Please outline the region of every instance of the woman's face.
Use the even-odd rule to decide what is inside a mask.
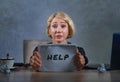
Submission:
[[[68,25],[64,20],[56,18],[54,18],[51,23],[49,31],[50,36],[51,35],[53,42],[57,43],[61,43],[65,42],[69,33]]]

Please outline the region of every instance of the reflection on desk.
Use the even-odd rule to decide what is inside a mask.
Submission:
[[[84,70],[73,72],[36,72],[32,71],[28,68],[22,68],[20,67],[16,69],[11,71],[11,73],[9,74],[0,73],[0,82],[94,82],[92,81],[97,82],[118,82],[118,81],[120,82],[120,77],[119,79],[120,74],[120,70],[115,70],[107,71],[103,73],[100,73],[96,70]]]

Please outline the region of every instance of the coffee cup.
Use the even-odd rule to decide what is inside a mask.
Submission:
[[[14,62],[15,61],[14,58],[10,58],[8,59],[4,58],[0,58],[0,66],[4,66],[5,64],[8,68],[12,69],[10,68],[13,68]]]

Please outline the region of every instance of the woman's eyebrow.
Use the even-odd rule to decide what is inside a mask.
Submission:
[[[67,23],[63,21],[59,23],[65,24]],[[57,24],[57,22],[52,22],[53,24]]]
[[[53,22],[51,23],[56,24],[58,22]]]
[[[60,23],[62,23],[66,24],[67,23],[63,21]]]

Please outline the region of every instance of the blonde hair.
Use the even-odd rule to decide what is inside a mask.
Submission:
[[[66,13],[62,12],[55,12],[57,13],[53,13],[49,18],[48,17],[47,24],[46,32],[49,38],[50,37],[52,36],[49,34],[49,30],[52,20],[55,18],[63,19],[68,25],[69,33],[67,38],[71,38],[75,33],[75,28],[74,24],[72,20]]]

